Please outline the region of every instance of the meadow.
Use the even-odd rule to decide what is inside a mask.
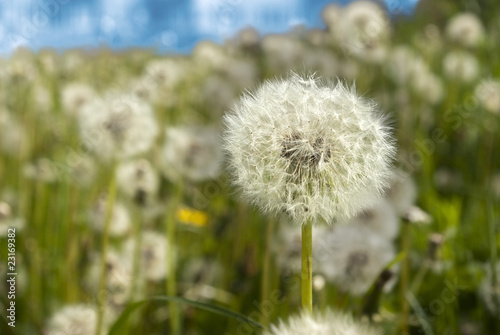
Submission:
[[[297,28],[285,34],[262,35],[249,27],[221,45],[210,41],[199,42],[190,55],[159,54],[149,49],[112,50],[107,48],[33,51],[21,48],[0,61],[0,319],[1,334],[85,335],[114,334],[291,334],[274,326],[301,312],[301,230],[283,215],[270,215],[242,197],[224,150],[225,117],[245,92],[255,92],[264,81],[299,75],[332,85],[342,80],[366,101],[372,101],[385,117],[395,144],[394,173],[378,200],[354,216],[313,227],[313,313],[333,310],[385,334],[500,334],[500,268],[498,264],[500,199],[500,8],[491,1],[474,7],[468,2],[441,1],[437,4],[422,3],[413,17],[397,17],[371,2],[358,1],[342,8],[331,4],[322,11],[326,29]],[[15,305],[14,319],[9,309]]]

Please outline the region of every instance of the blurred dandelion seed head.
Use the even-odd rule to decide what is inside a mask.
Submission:
[[[451,18],[446,27],[446,35],[449,40],[465,47],[470,47],[470,48],[478,46],[484,38],[484,28],[479,18],[475,14],[471,13],[461,13]]]
[[[49,321],[44,333],[48,335],[94,335],[96,331],[96,325],[97,313],[96,308],[89,305],[79,304],[75,305],[69,305],[64,307],[55,314],[52,317]]]
[[[223,155],[220,145],[219,133],[212,127],[192,127],[187,126],[183,127],[167,127],[165,143],[162,153],[161,160],[163,171],[166,177],[172,181],[176,181],[180,178],[186,178],[192,181],[197,182],[217,178],[221,171]]]
[[[331,230],[326,230],[321,234],[314,235],[314,244],[322,247],[316,251],[316,258],[318,262],[317,268],[319,273],[323,274],[328,281],[336,283],[341,290],[349,292],[354,295],[360,295],[366,292],[387,264],[394,259],[395,255],[394,248],[390,240],[368,228],[351,225],[338,226]]]

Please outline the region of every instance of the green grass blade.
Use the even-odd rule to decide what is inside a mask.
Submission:
[[[146,304],[151,302],[166,301],[189,305],[207,311],[234,319],[238,321],[247,323],[255,327],[263,329],[263,325],[243,315],[219,306],[209,304],[197,301],[195,301],[179,297],[165,296],[154,296],[147,299],[136,302],[129,305],[115,322],[107,335],[118,335],[123,333],[123,329],[129,317],[133,312]]]

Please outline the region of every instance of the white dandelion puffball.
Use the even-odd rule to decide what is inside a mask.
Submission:
[[[338,26],[338,31],[334,31],[334,34],[338,40],[341,47],[351,55],[361,60],[375,63],[383,61],[387,55],[386,45],[388,44],[390,36],[390,25],[386,11],[374,2],[370,1],[354,1],[345,7],[340,14]]]
[[[120,164],[117,169],[117,183],[121,191],[138,205],[143,206],[151,202],[152,198],[156,195],[159,187],[159,179],[154,169],[149,161],[144,159],[136,159],[138,160],[127,161]]]
[[[112,305],[121,305],[125,303],[129,297],[130,293],[133,275],[132,270],[132,257],[125,256],[113,249],[107,251],[105,268],[106,272],[106,291],[108,303]],[[87,269],[83,280],[84,286],[94,294],[99,291],[99,284],[101,272],[101,263],[99,254],[94,254],[91,259],[91,263]]]
[[[182,272],[181,278],[184,283],[195,284],[215,285],[221,281],[224,267],[222,265],[218,260],[205,257],[197,257],[189,259],[184,268]]]
[[[487,79],[480,82],[475,91],[475,95],[477,98],[480,105],[488,111],[495,114],[500,114],[500,81],[496,80]]]
[[[391,240],[397,237],[399,230],[399,220],[398,215],[393,205],[386,199],[382,199],[378,202],[369,208],[362,211],[347,223],[350,224],[367,227],[377,233]]]
[[[343,291],[347,291],[354,295],[360,295],[365,293],[372,285],[383,270],[395,257],[395,253],[394,248],[390,240],[374,232],[369,228],[350,225],[340,225],[329,231],[314,236],[313,240],[315,248],[314,257],[317,262],[317,266],[318,272],[324,275],[327,280],[334,283]]]
[[[395,150],[394,144],[384,118],[378,111],[375,104],[356,95],[355,91],[340,83],[323,85],[316,78],[304,78],[292,73],[289,79],[266,82],[253,93],[244,95],[234,109],[224,117],[225,126],[224,147],[229,156],[229,164],[234,176],[234,183],[241,189],[244,196],[264,212],[277,214],[286,213],[293,223],[303,224],[309,221],[314,223],[323,221],[329,223],[338,218],[352,217],[360,210],[370,205],[380,194],[391,174],[391,163]]]
[[[44,334],[51,335],[94,335],[96,327],[97,313],[95,308],[91,306],[82,304],[75,305],[69,305],[64,307],[55,314],[52,317],[49,321]]]
[[[0,108],[0,152],[9,156],[13,156],[24,155],[28,148],[29,144],[29,138],[28,133],[22,123],[15,119],[9,111]]]
[[[381,333],[375,328],[366,323],[362,323],[355,320],[349,315],[328,310],[325,312],[315,312],[311,314],[304,312],[302,314],[289,317],[286,322],[281,321],[277,324],[271,326],[269,330],[262,333],[265,335],[302,335],[306,334],[311,335],[380,335]]]
[[[323,9],[321,15],[322,19],[326,26],[329,31],[334,31],[341,17],[342,13],[342,9],[336,4],[331,3],[331,4],[326,5]]]
[[[78,115],[79,111],[88,103],[94,100],[97,95],[93,88],[83,83],[78,83],[70,83],[63,87],[61,93],[62,106],[64,111],[70,115]]]
[[[141,275],[146,279],[153,281],[158,281],[164,279],[167,275],[166,253],[168,245],[166,239],[162,234],[152,231],[144,231],[142,237],[140,255]],[[129,239],[125,244],[124,248],[125,254],[128,258],[132,259],[134,254],[135,246],[135,242],[133,239]]]
[[[219,176],[221,168],[223,156],[220,141],[220,135],[213,127],[192,127],[185,126],[181,127],[169,127],[166,131],[166,139],[162,154],[162,165],[165,176],[173,182],[180,178],[186,178],[191,181],[198,182],[216,178]]]
[[[114,202],[109,229],[109,235],[112,237],[122,237],[130,231],[132,225],[129,213],[126,206],[119,202]],[[101,196],[97,201],[93,207],[89,212],[89,219],[91,228],[95,231],[103,233],[106,219],[107,197]]]
[[[453,17],[448,23],[446,30],[446,34],[449,40],[457,43],[463,46],[468,47],[474,47],[478,45],[482,40],[484,36],[484,28],[479,18],[475,14],[469,13],[462,13]]]
[[[80,131],[82,139],[87,147],[103,160],[109,160],[110,158],[123,159],[135,156],[148,151],[152,146],[158,134],[158,126],[154,117],[152,107],[143,101],[137,100],[125,95],[120,95],[116,96],[109,96],[103,100],[95,99],[91,102],[87,103],[80,111]]]
[[[473,82],[479,76],[480,70],[480,66],[475,56],[469,53],[465,52],[458,51],[454,51],[447,54],[443,61],[443,67],[444,73],[449,79],[454,80],[458,80],[467,83]]]

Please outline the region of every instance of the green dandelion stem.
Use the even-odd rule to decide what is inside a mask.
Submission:
[[[409,258],[408,256],[411,248],[410,241],[410,222],[404,220],[402,225],[401,242],[401,247],[406,256],[402,262],[400,288],[401,318],[400,322],[401,334],[409,334],[409,326],[408,322],[410,313],[410,307],[409,303],[407,299],[407,294],[409,286],[410,270]]]
[[[136,293],[138,289],[138,281],[140,276],[139,272],[141,267],[141,259],[142,237],[142,213],[140,210],[135,213],[134,227],[135,229],[135,238],[133,260],[133,273],[131,290],[130,295],[130,299],[132,302],[135,298]]]
[[[312,313],[312,222],[308,222],[302,226],[302,267],[301,280],[302,304],[302,308],[306,311]]]
[[[183,185],[178,185],[173,198],[171,201],[169,210],[166,214],[166,232],[168,244],[166,261],[167,259],[167,264],[168,274],[165,287],[167,295],[175,297],[177,295],[176,276],[175,250],[176,230],[176,222],[175,218],[178,205],[181,202]],[[170,326],[171,334],[176,335],[180,334],[180,318],[178,305],[173,302],[169,302],[170,320]]]
[[[264,326],[268,326],[271,315],[265,311],[265,302],[269,300],[270,284],[270,274],[271,252],[271,245],[273,238],[274,223],[274,219],[272,217],[267,223],[264,257],[262,274],[261,303],[261,308],[263,316],[262,322]]]
[[[107,276],[106,265],[107,253],[109,238],[109,233],[116,194],[116,190],[115,167],[113,166],[111,173],[107,197],[105,222],[102,237],[102,243],[100,261],[100,268],[99,289],[97,293],[98,309],[96,335],[100,335],[101,330],[103,323],[106,302],[101,299],[106,296],[105,292],[106,288],[106,274]]]

